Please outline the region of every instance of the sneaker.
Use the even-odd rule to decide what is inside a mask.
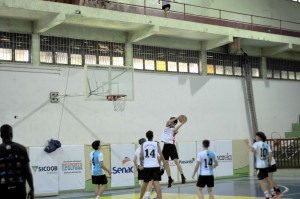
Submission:
[[[272,196],[272,198],[278,198],[276,193],[273,193]]]
[[[169,179],[168,182],[168,188],[170,188],[172,186],[173,180],[174,179]]]
[[[278,191],[276,191],[277,197],[279,197],[284,193],[280,190]]]
[[[269,195],[269,196],[264,199],[272,199],[271,195]]]
[[[186,178],[184,177],[182,177],[182,184],[185,184],[186,182]]]

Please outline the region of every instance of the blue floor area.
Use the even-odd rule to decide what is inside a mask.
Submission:
[[[264,198],[263,192],[262,192],[256,177],[251,177],[247,178],[225,179],[215,181],[214,194],[218,196],[231,196],[240,196],[257,198]],[[284,193],[281,198],[300,199],[300,177],[277,177],[275,178],[280,188]],[[167,188],[166,185],[162,185],[162,189],[163,193],[170,194],[178,195],[178,198],[183,198],[179,196],[182,194],[191,194],[196,196],[196,183],[188,183],[183,185],[181,184],[174,184],[171,188]],[[94,196],[92,192],[83,192],[79,193],[65,193],[58,196],[52,197],[47,197],[47,199],[74,199],[93,198]],[[132,194],[139,193],[139,189],[137,187],[136,189],[120,190],[106,191],[103,197],[111,196]],[[207,194],[206,189],[203,193]]]

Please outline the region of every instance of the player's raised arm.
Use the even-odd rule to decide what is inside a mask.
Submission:
[[[183,120],[178,126],[177,125],[173,131],[173,133],[177,134],[179,129],[183,126],[181,125],[184,125],[186,122],[186,120]]]
[[[166,123],[166,127],[170,126],[170,124],[179,119],[177,118],[179,117],[174,118],[176,117],[169,119]]]

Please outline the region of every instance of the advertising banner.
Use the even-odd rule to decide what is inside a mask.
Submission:
[[[177,145],[178,147],[179,159],[179,163],[180,163],[184,173],[186,180],[193,180],[191,177],[193,173],[196,163],[196,155],[197,157],[196,150],[196,142],[181,142]],[[181,178],[178,179],[181,180]]]
[[[135,185],[134,178],[134,164],[133,162],[135,149],[135,145],[133,144],[111,144],[111,169],[112,173],[111,180],[111,187],[116,187],[133,186]]]
[[[211,141],[210,144],[209,150],[211,150],[215,152],[216,156],[216,160],[218,161],[219,165],[215,170],[214,168],[214,173],[215,177],[228,176],[234,175],[233,174],[233,165],[232,146],[232,140],[219,140],[215,141]],[[197,153],[203,150],[202,145],[202,141],[198,142],[197,143]]]
[[[70,190],[85,189],[85,162],[84,145],[77,145],[69,146],[63,145],[62,147],[58,149],[59,155],[60,153],[59,160],[59,190],[63,191],[66,190]]]
[[[59,187],[58,178],[58,166],[59,152],[57,151],[51,152],[53,153],[48,153],[44,152],[44,147],[29,147],[30,168],[31,168],[34,183],[35,193],[37,195],[58,194]]]

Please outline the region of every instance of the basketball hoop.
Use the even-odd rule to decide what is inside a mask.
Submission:
[[[113,95],[107,95],[107,100],[109,101],[113,101],[114,107],[114,111],[120,112],[124,111],[125,108],[127,95],[121,94],[117,94]]]
[[[272,138],[274,147],[280,147],[281,145],[281,140],[280,142],[281,138],[281,135],[277,132],[272,132],[271,137]]]

